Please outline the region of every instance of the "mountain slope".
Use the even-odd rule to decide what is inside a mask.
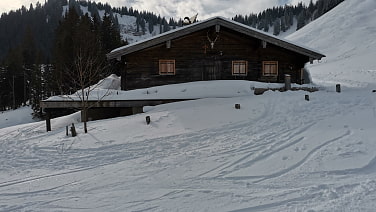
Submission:
[[[328,56],[318,63],[308,66],[314,82],[319,83],[340,83],[346,86],[355,87],[374,86],[376,83],[376,62],[375,58],[376,54],[376,19],[371,17],[376,17],[376,1],[372,0],[356,1],[358,0],[346,0],[325,15],[299,30],[286,38],[287,39],[301,43],[316,49]]]

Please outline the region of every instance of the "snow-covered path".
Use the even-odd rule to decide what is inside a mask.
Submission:
[[[6,211],[18,210],[49,211],[236,211],[371,211],[375,208],[376,188],[376,148],[374,126],[369,124],[376,122],[375,108],[376,94],[364,89],[352,89],[340,94],[327,90],[309,94],[311,101],[304,101],[305,92],[268,92],[261,96],[248,96],[225,99],[202,100],[167,105],[152,108],[146,113],[152,117],[152,124],[148,126],[144,123],[145,114],[90,123],[89,135],[80,133],[77,138],[66,137],[63,129],[44,134],[44,123],[2,130],[1,154],[0,191],[0,209]],[[244,118],[240,121],[231,123],[231,119],[213,128],[194,129],[196,123],[186,117],[198,110],[193,105],[200,105],[199,110],[205,111],[208,124],[222,120],[229,114],[210,116],[216,111],[227,110]],[[241,110],[234,110],[233,102],[241,103]]]

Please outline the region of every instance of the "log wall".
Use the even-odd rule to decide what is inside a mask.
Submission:
[[[262,41],[251,37],[222,26],[217,34],[214,26],[170,41],[170,48],[164,43],[139,51],[125,55],[123,59],[126,63],[121,76],[126,80],[122,80],[122,89],[125,90],[150,87],[154,86],[195,81],[206,80],[234,80],[238,79],[243,80],[274,82],[284,82],[284,74],[290,74],[292,83],[300,83],[301,75],[301,68],[303,68],[305,63],[309,61],[308,57],[269,43],[263,48]],[[262,61],[278,61],[278,76],[274,77],[268,77],[262,76]],[[232,76],[232,60],[244,60],[248,61],[248,71],[246,76]],[[175,60],[176,75],[159,75],[159,60]],[[210,45],[215,40],[213,48]]]

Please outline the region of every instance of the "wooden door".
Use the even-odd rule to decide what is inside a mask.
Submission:
[[[205,64],[203,74],[203,80],[217,80],[221,79],[220,74],[221,74],[222,62],[219,60],[210,60],[212,61],[207,61]]]

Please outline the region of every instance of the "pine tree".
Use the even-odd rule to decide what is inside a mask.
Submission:
[[[298,30],[304,26],[305,26],[306,21],[306,17],[305,12],[303,9],[298,16],[297,19],[297,30]]]
[[[286,29],[285,17],[284,16],[280,19],[281,25],[281,31],[284,32],[288,29]]]
[[[72,88],[69,84],[67,80],[67,76],[66,69],[71,69],[73,66],[74,54],[73,56],[74,49],[74,45],[75,33],[78,27],[78,24],[80,19],[75,9],[71,7],[66,14],[63,20],[60,24],[56,31],[57,36],[56,37],[54,54],[55,76],[55,82],[56,82],[60,92],[60,94],[64,94],[68,93],[73,92]]]
[[[14,109],[18,108],[22,103],[24,99],[24,91],[23,86],[24,80],[23,75],[24,77],[22,63],[23,59],[22,54],[22,49],[19,47],[15,48],[12,48],[8,53],[5,59],[5,64],[7,76],[6,77],[6,84],[11,95],[9,95],[10,100],[9,105],[10,106]]]
[[[278,19],[274,22],[273,27],[273,35],[279,36],[278,35],[280,34],[281,28],[281,21],[282,20]]]
[[[166,32],[170,30],[170,28],[165,18],[162,19],[163,28],[163,32]]]
[[[26,104],[27,101],[30,97],[30,90],[34,89],[33,88],[31,84],[31,88],[28,82],[30,82],[32,77],[33,77],[33,69],[36,64],[36,59],[37,52],[35,44],[34,36],[30,28],[28,28],[22,43],[20,47],[22,54],[23,62],[22,60],[23,68],[23,85],[22,85],[24,89],[23,96],[23,104]],[[39,50],[39,54],[38,57],[41,58],[42,53]]]
[[[150,35],[154,30],[154,25],[150,20],[148,23],[148,28]]]
[[[142,18],[140,18],[140,22],[139,22],[142,33],[143,34],[145,34],[146,30],[146,24],[144,19]]]
[[[122,44],[121,43],[120,33],[115,25],[109,16],[105,15],[103,18],[101,27],[100,31],[101,51],[103,55],[104,56],[113,49],[118,47]]]

